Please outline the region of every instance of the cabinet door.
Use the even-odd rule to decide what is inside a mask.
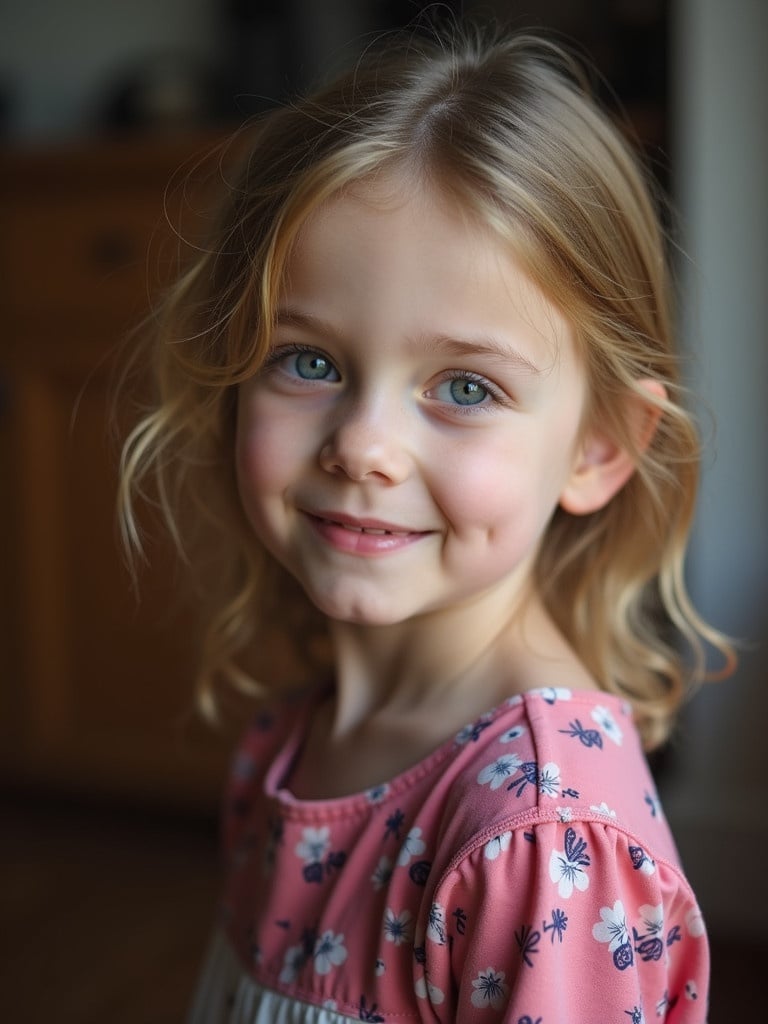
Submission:
[[[9,548],[1,570],[7,640],[0,692],[2,755],[8,777],[96,793],[165,800],[214,808],[232,741],[201,724],[192,710],[194,673],[200,629],[191,608],[184,606],[184,584],[170,544],[150,543],[150,566],[140,574],[138,594],[125,567],[116,528],[117,442],[110,430],[114,396],[113,356],[127,327],[145,313],[148,293],[148,247],[161,222],[163,187],[174,165],[170,163],[136,186],[132,178],[103,185],[92,195],[72,167],[73,194],[27,191],[20,175],[15,204],[4,219],[2,263],[6,330],[0,345],[2,415],[0,441],[4,497],[0,525]]]
[[[198,630],[190,612],[183,612],[181,584],[172,552],[158,544],[150,546],[150,569],[141,574],[136,594],[122,560],[115,527],[116,455],[106,429],[110,401],[108,378],[95,375],[85,382],[76,373],[26,371],[18,379],[16,422],[22,442],[19,484],[24,624],[24,719],[27,729],[25,759],[32,775],[83,785],[92,790],[126,789],[138,795],[161,793],[204,800],[215,796],[217,773],[201,743],[201,732],[190,729],[190,715]]]

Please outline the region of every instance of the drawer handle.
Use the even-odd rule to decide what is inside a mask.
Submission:
[[[129,237],[116,231],[106,231],[93,238],[89,246],[89,262],[96,268],[100,270],[119,270],[138,260],[138,248]]]

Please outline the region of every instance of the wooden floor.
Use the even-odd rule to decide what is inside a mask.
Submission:
[[[218,880],[215,822],[150,817],[133,812],[45,804],[37,807],[3,809],[0,830],[0,1018],[15,1024],[172,1024],[183,1021],[213,916]]]
[[[218,882],[215,821],[153,815],[124,809],[13,800],[0,807],[0,1011],[2,1021],[14,1024],[176,1024],[183,1021],[213,918]],[[713,937],[712,995],[709,1024],[742,1024],[765,1019],[766,997],[761,983],[768,958],[768,947],[746,947]]]

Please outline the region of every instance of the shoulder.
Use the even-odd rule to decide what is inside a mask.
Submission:
[[[709,955],[703,921],[694,896],[677,863],[651,858],[635,837],[605,820],[554,821],[511,827],[466,851],[440,878],[420,926],[422,964],[436,998],[455,998],[449,1019],[462,1019],[478,1008],[498,1011],[506,1019],[580,1020],[593,1019],[649,1019],[679,1004],[677,1020],[700,1024],[705,1020]]]
[[[222,810],[223,839],[225,851],[229,853],[243,840],[243,832],[248,821],[253,819],[258,804],[265,799],[270,788],[277,789],[294,753],[300,744],[315,700],[314,691],[288,694],[262,704],[253,714],[235,750],[226,783]]]
[[[445,846],[458,859],[505,831],[530,828],[539,824],[583,820],[612,825],[619,830],[644,840],[658,856],[674,861],[678,858],[627,703],[604,693],[553,689],[534,691],[512,700],[460,734],[457,741],[466,744],[444,811]]]
[[[627,1013],[661,1007],[665,999],[686,1003],[680,1020],[701,1021],[706,996],[708,952],[703,923],[694,896],[678,862],[628,708],[607,695],[544,691],[527,695],[468,737],[474,748],[453,788],[444,826],[444,849],[422,925],[424,966],[435,992],[447,993],[451,978],[460,977],[458,997],[466,1012],[479,1007],[565,1020],[576,1004],[600,1018],[602,979],[611,979],[611,1011]]]
[[[242,735],[231,763],[229,779],[230,786],[236,789],[248,785],[257,774],[262,774],[275,754],[281,750],[293,735],[302,729],[312,704],[312,695],[302,692],[288,694],[262,704],[254,711]]]

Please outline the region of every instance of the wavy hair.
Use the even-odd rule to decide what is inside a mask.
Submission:
[[[664,740],[687,688],[706,674],[706,643],[715,646],[732,665],[732,649],[694,611],[686,591],[682,566],[697,490],[699,441],[682,393],[674,338],[667,248],[653,187],[633,149],[595,99],[589,78],[578,61],[546,38],[523,34],[485,40],[480,33],[449,40],[397,39],[367,56],[338,81],[238,132],[239,171],[226,185],[214,229],[153,316],[149,341],[156,394],[123,445],[119,505],[127,548],[142,550],[136,499],[150,495],[180,549],[188,550],[194,526],[207,561],[218,586],[202,648],[198,694],[210,712],[220,680],[253,690],[265,648],[281,642],[299,658],[290,671],[319,672],[327,661],[323,622],[293,581],[261,550],[247,525],[238,499],[234,467],[237,385],[259,370],[269,347],[284,270],[301,226],[318,206],[347,186],[395,171],[443,192],[508,244],[528,275],[572,323],[589,380],[588,423],[597,422],[634,455],[638,471],[605,508],[581,518],[558,509],[546,531],[535,568],[536,581],[549,612],[600,685],[631,700],[647,748]],[[635,450],[628,420],[634,394],[660,407],[659,426],[647,450]],[[649,379],[664,383],[666,398],[649,397],[638,382]]]

